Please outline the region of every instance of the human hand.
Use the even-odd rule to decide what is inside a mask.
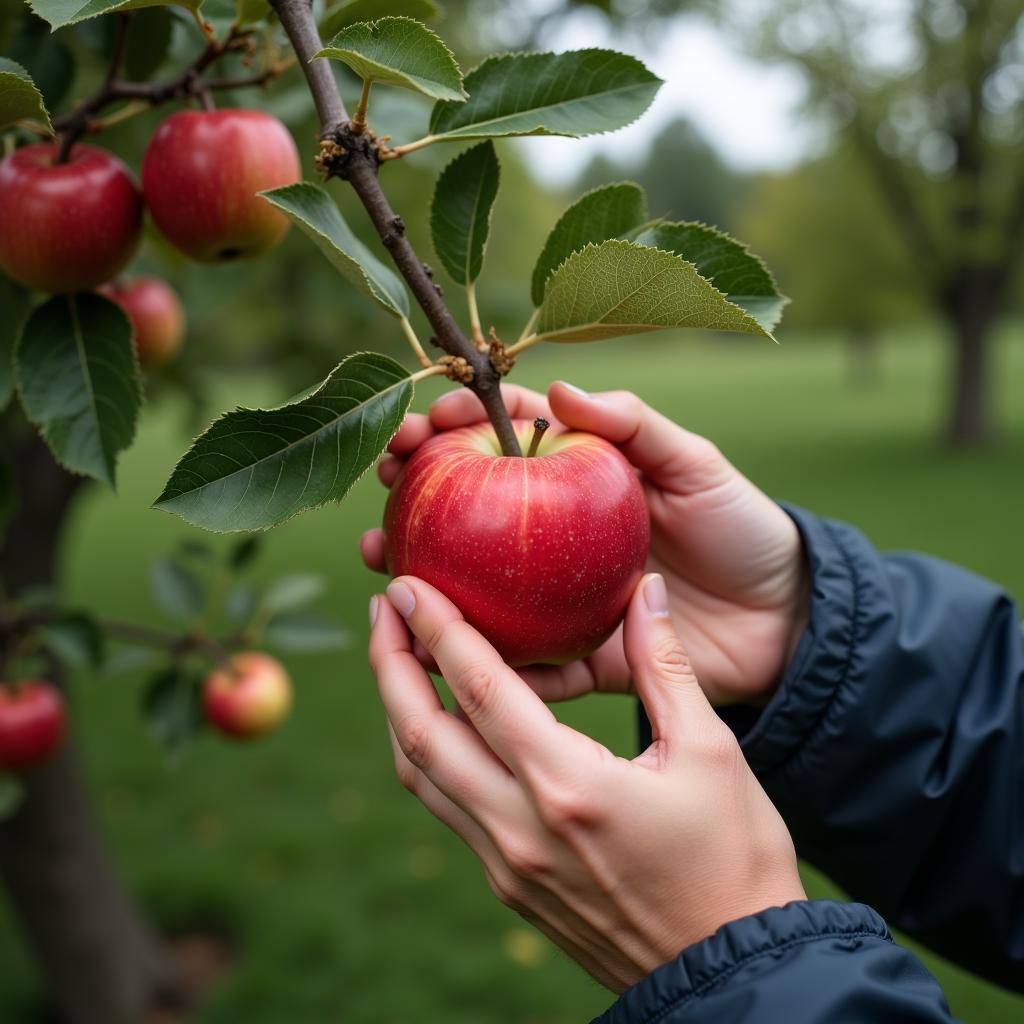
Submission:
[[[585,393],[563,382],[551,386],[548,397],[509,384],[502,389],[511,415],[516,418],[544,417],[565,427],[594,433],[617,445],[641,474],[651,518],[652,538],[648,568],[665,576],[672,618],[685,635],[697,677],[712,703],[766,703],[777,685],[807,621],[809,601],[808,572],[798,532],[790,517],[730,464],[711,442],[678,426],[627,392]],[[525,677],[545,700],[563,700],[596,690],[625,692],[633,688],[619,630],[595,655],[567,666],[532,668]],[[477,399],[465,389],[457,389],[433,404],[427,416],[408,416],[378,470],[386,487],[393,483],[405,458],[434,433],[480,421],[483,412]],[[360,549],[369,567],[384,571],[383,536],[379,529],[364,534]]]
[[[651,574],[642,580],[629,604],[622,636],[623,655],[652,725],[654,743],[635,760],[627,760],[559,722],[531,689],[439,591],[412,577],[401,577],[371,601],[370,657],[389,722],[397,772],[404,785],[476,852],[495,894],[551,938],[604,985],[618,993],[727,922],[804,897],[787,828],[746,764],[736,741],[703,695],[669,616],[664,580]],[[458,715],[446,712],[423,665],[413,652],[410,629],[443,674],[461,709]]]

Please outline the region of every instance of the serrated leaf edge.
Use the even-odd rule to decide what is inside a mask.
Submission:
[[[265,409],[237,406],[212,420],[204,430],[193,439],[187,451],[179,457],[171,474],[171,478],[183,460],[187,458],[208,430],[231,412],[270,412],[288,408],[290,404],[297,404],[319,395],[335,372],[349,360],[362,356],[382,356],[383,354],[370,351],[359,351],[346,356],[316,388],[297,402],[275,406]],[[342,501],[374,464],[375,459],[358,476],[354,477],[348,489],[344,494],[336,498],[328,498],[297,510],[272,524],[265,526],[247,526],[234,529],[214,529],[203,526],[199,527],[216,534],[264,533],[281,525],[300,515]],[[151,508],[169,513],[195,525],[181,513],[175,510],[163,507],[163,493],[152,503]],[[408,383],[410,388],[409,401],[403,414],[403,419],[414,397],[415,389],[414,375],[410,374],[392,386],[396,387],[403,383]],[[400,429],[401,419],[399,425],[389,436],[382,453]]]
[[[655,246],[645,246],[638,243],[620,239],[610,239],[600,243],[589,243],[581,249],[575,250],[566,257],[550,275],[549,281],[574,257],[591,249],[599,249],[604,246],[623,246],[643,250],[649,250],[667,255],[692,268],[695,275],[722,298],[728,306],[737,312],[745,319],[757,327],[757,331],[752,333],[766,337],[778,344],[777,340],[772,332],[768,331],[745,310],[734,303],[709,280],[701,274],[696,265],[670,250],[661,249]],[[536,336],[538,341],[554,338],[565,329],[561,329],[557,332],[539,332]],[[698,330],[715,328],[674,328],[670,326],[654,326],[647,329],[651,333],[661,330],[684,329]]]
[[[464,87],[464,76],[454,53],[443,39],[427,25],[423,22],[407,16],[385,16],[374,20],[358,22],[345,26],[318,52],[311,57],[310,61],[317,59],[335,59],[327,51],[333,49],[345,49],[334,45],[337,38],[354,27],[362,25],[370,27],[378,25],[384,22],[408,22],[419,26],[427,31],[441,46],[450,60],[459,78],[460,84],[460,91],[464,102],[469,96]],[[452,98],[443,100],[437,100],[437,102],[461,102]],[[382,81],[371,77],[370,81]]]
[[[657,85],[656,92],[665,82],[655,74],[637,57],[617,50],[603,47],[585,47],[580,49],[563,51],[559,53],[552,51],[503,51],[489,55],[464,74],[464,83],[479,69],[490,63],[533,56],[560,56],[571,54],[596,52],[612,54],[631,60],[653,76],[649,84]],[[432,113],[428,127],[429,136],[437,140],[470,141],[473,136],[451,136],[447,133],[434,134],[433,125],[437,104],[456,101],[438,100]],[[590,132],[577,136],[563,136],[566,137],[583,138],[614,133],[637,122],[646,110],[629,121],[616,128]],[[532,134],[551,134],[563,135],[545,131],[539,131]],[[507,133],[493,137],[506,137]]]

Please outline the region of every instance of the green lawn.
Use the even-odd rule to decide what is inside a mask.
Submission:
[[[354,540],[381,515],[381,491],[368,477],[345,504],[296,519],[274,533],[258,572],[321,567],[333,576],[331,608],[351,626],[354,644],[343,656],[290,658],[299,699],[288,727],[264,743],[241,749],[205,737],[179,767],[167,768],[137,718],[138,679],[83,681],[76,688],[77,713],[95,789],[118,861],[154,915],[170,928],[213,922],[236,938],[238,962],[200,1016],[203,1022],[397,1024],[415,1021],[472,1024],[485,1020],[533,1024],[576,1023],[603,1009],[610,997],[564,957],[493,901],[472,857],[403,792],[393,778],[381,713],[364,657],[366,602],[379,582],[359,565]],[[537,385],[567,372],[581,386],[597,389],[626,383],[665,413],[710,436],[769,493],[857,523],[881,546],[921,548],[961,562],[1024,595],[1024,548],[1019,541],[1024,498],[1024,336],[1004,337],[996,373],[1004,441],[986,454],[953,454],[937,446],[945,350],[925,337],[893,338],[885,343],[879,384],[867,388],[848,383],[844,348],[831,338],[796,339],[784,345],[633,339],[580,348],[530,354],[515,379]],[[97,491],[83,504],[66,556],[71,594],[105,614],[156,617],[145,580],[148,557],[192,531],[147,507],[185,444],[177,410],[165,407],[151,414],[121,470],[118,497]],[[0,910],[0,1020],[27,1020],[34,996],[32,974],[5,910]],[[990,1023],[1022,1017],[1024,1003],[948,968],[939,969],[955,1008],[965,1020]],[[625,700],[605,698],[580,702],[565,717],[624,752],[632,746],[631,708]],[[434,382],[420,391],[420,406],[441,390]],[[266,397],[265,381],[248,390]],[[248,396],[230,393],[224,406]]]

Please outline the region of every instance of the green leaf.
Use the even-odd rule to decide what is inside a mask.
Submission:
[[[75,76],[76,59],[65,39],[52,33],[46,23],[33,15],[23,18],[14,37],[5,51],[7,58],[21,65],[28,74],[41,94],[45,105],[49,110],[57,109],[67,95]],[[0,25],[5,20],[0,13]]]
[[[7,58],[0,57],[0,130],[24,119],[40,120],[48,129],[52,130],[52,124],[41,93],[26,70],[19,64]]]
[[[662,82],[633,57],[607,50],[588,49],[563,53],[511,54],[489,58],[467,75],[464,84],[470,98],[464,103],[438,101],[431,114],[430,141],[528,135],[561,135],[577,137],[619,129],[635,120],[649,105]]]
[[[234,544],[228,556],[228,564],[232,570],[239,571],[247,567],[259,555],[262,544],[262,538],[257,533],[241,539]]]
[[[484,252],[489,233],[491,213],[499,185],[500,169],[492,141],[486,141],[461,154],[444,169],[436,186],[431,211],[431,228],[434,247],[441,261],[452,278],[461,284],[469,284],[475,281],[481,272]]]
[[[569,255],[591,243],[595,244],[618,237],[642,224],[646,219],[646,200],[643,188],[631,182],[622,182],[598,188],[584,194],[564,212],[550,233],[534,268],[531,285],[531,295],[534,306],[541,306],[547,280]]]
[[[267,411],[239,409],[218,419],[195,443],[179,463],[154,507],[175,513],[195,525],[217,531],[268,529],[300,512],[341,498],[382,452],[399,427],[412,399],[413,383],[405,369],[388,356],[360,352],[345,359],[313,394],[294,404]]]
[[[236,7],[239,24],[244,25],[256,23],[267,19],[270,14],[270,6],[268,0],[236,0]]]
[[[450,50],[438,36],[419,21],[402,17],[384,17],[376,21],[353,24],[342,30],[314,57],[335,59],[345,64],[366,81],[382,82],[416,91],[438,100],[462,102],[467,98],[462,86],[462,75]]]
[[[150,679],[142,694],[142,712],[151,734],[169,755],[177,755],[201,732],[205,724],[202,704],[201,679],[198,675],[184,673],[175,668],[160,671]]]
[[[609,240],[597,245],[592,244],[571,255],[550,277],[535,331],[544,340],[559,342],[580,342],[671,328],[693,328],[735,331],[772,337],[754,318],[732,303],[699,274],[694,265],[671,253],[620,240]]]
[[[134,81],[143,81],[150,78],[167,57],[171,41],[174,20],[169,9],[162,7],[155,7],[137,12],[129,23],[124,62],[124,77]]]
[[[342,649],[348,645],[350,638],[346,630],[325,618],[307,613],[290,613],[277,616],[268,623],[263,638],[268,645],[282,650],[306,652],[310,653]]]
[[[97,668],[103,663],[105,646],[103,634],[95,620],[84,612],[67,613],[48,625],[40,631],[44,643],[48,650],[64,663],[73,668]]]
[[[191,621],[198,617],[202,611],[205,603],[205,589],[200,579],[189,569],[181,563],[162,558],[154,563],[151,572],[151,586],[154,597],[164,613],[173,618],[185,621]]]
[[[327,582],[323,576],[305,573],[284,576],[274,582],[268,589],[262,601],[263,610],[272,615],[300,608],[321,597],[326,590]]]
[[[14,815],[24,800],[24,789],[22,783],[15,775],[7,773],[0,773],[0,822],[6,821]]]
[[[353,284],[391,314],[401,318],[409,316],[409,300],[403,284],[398,277],[355,236],[343,218],[339,209],[324,190],[313,184],[304,182],[260,193],[267,200],[286,214],[321,250],[332,264]]]
[[[780,293],[774,278],[762,260],[739,242],[719,230],[697,222],[662,222],[645,229],[634,239],[640,244],[673,252],[694,264],[699,272],[731,301],[745,310],[768,332],[774,331],[789,300]]]
[[[235,624],[247,622],[252,616],[256,609],[257,603],[257,595],[253,587],[243,586],[235,586],[229,592],[225,601],[225,614],[229,621]]]
[[[424,22],[434,20],[441,12],[441,7],[433,0],[351,0],[351,2],[342,4],[329,11],[319,24],[321,38],[331,38],[344,27],[359,22],[368,21],[387,16],[409,17]]]
[[[198,10],[202,5],[203,0],[29,0],[29,5],[36,14],[56,29],[115,11],[125,11],[170,4],[190,10]]]
[[[36,426],[59,462],[73,472],[92,476],[113,486],[117,454],[132,444],[141,402],[141,390],[130,322],[118,305],[94,293],[54,297],[33,311],[23,326],[14,358],[17,386],[26,415]]]
[[[13,394],[14,386],[14,354],[19,327],[28,304],[25,292],[10,279],[0,274],[0,411],[7,407]]]

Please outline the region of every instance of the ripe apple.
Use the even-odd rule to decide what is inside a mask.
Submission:
[[[177,295],[167,283],[157,277],[141,276],[130,280],[112,282],[101,287],[98,291],[120,305],[134,325],[136,349],[142,367],[162,365],[173,359],[180,349],[185,338],[185,312]]]
[[[287,717],[293,701],[290,678],[282,665],[272,657],[259,651],[248,651],[235,654],[205,679],[204,700],[207,718],[221,732],[232,737],[249,738],[261,735],[271,730]]]
[[[135,180],[123,163],[109,152],[87,145],[74,145],[66,163],[55,163],[59,146],[50,142],[21,147],[0,161],[0,268],[28,288],[54,293],[90,290],[115,276],[126,265],[137,247],[142,224],[143,204]]]
[[[62,740],[65,729],[65,718],[62,698],[57,688],[47,681],[29,680],[12,684],[0,684],[0,770],[20,770],[40,762],[52,753]]]
[[[503,457],[492,427],[487,423],[441,433],[424,443],[407,462],[390,493],[384,515],[385,557],[391,575],[416,575],[441,590],[511,664],[561,663],[590,654],[615,630],[644,568],[650,537],[649,519],[642,488],[631,466],[616,448],[599,437],[577,432],[545,435],[535,457]],[[514,423],[524,451],[533,429],[532,423]]]
[[[286,216],[256,194],[261,191],[294,183],[300,178],[300,164],[294,141],[285,126],[273,116],[254,109],[226,109],[210,111],[185,111],[174,114],[161,124],[147,147],[142,166],[143,194],[156,226],[180,251],[201,262],[221,262],[260,255],[278,243],[290,226]]]

